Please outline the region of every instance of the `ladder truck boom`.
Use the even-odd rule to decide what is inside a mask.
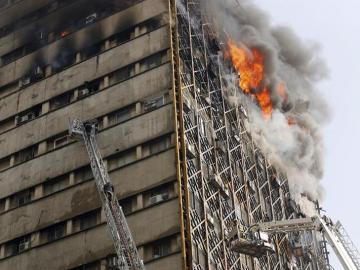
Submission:
[[[271,234],[274,233],[286,233],[310,230],[321,231],[333,249],[345,270],[360,270],[360,257],[358,251],[351,240],[346,241],[343,239],[350,239],[347,234],[344,233],[344,229],[339,222],[335,226],[330,219],[326,217],[315,216],[310,218],[304,218],[288,220],[259,223],[250,227],[249,230],[253,231],[257,230],[262,232]],[[341,227],[342,230],[338,229]]]
[[[96,142],[97,121],[87,121],[73,120],[70,125],[70,135],[76,138],[84,141],[89,158],[92,171],[94,178],[100,197],[102,203],[102,207],[106,217],[109,230],[111,234],[118,259],[119,270],[143,270],[145,269],[142,261],[140,257],[128,226],[126,220],[125,216],[115,194],[113,186],[111,182],[105,165],[103,161]]]

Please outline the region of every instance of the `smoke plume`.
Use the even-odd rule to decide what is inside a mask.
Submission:
[[[272,27],[269,17],[252,3],[246,0],[203,0],[207,15],[212,21],[221,37],[223,43],[227,44],[229,38],[235,42],[249,49],[256,48],[264,55],[264,81],[269,87],[271,100],[273,105],[273,112],[269,119],[264,118],[258,106],[251,97],[242,93],[237,86],[237,79],[232,76],[228,76],[228,82],[230,86],[227,90],[228,97],[231,102],[240,102],[247,107],[249,118],[247,125],[256,143],[264,152],[271,162],[285,172],[289,180],[290,189],[295,200],[301,204],[301,194],[305,194],[313,200],[322,199],[324,192],[320,182],[323,175],[323,155],[324,151],[321,133],[321,127],[328,119],[328,109],[326,103],[316,88],[316,83],[325,78],[328,72],[326,64],[319,56],[319,46],[315,44],[305,43],[288,27]],[[286,87],[286,96],[280,94],[277,87],[280,83]]]

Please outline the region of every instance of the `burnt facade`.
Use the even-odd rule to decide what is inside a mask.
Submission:
[[[234,252],[229,243],[229,236],[234,229],[261,221],[278,220],[297,217],[300,213],[291,202],[286,178],[279,174],[255,145],[245,128],[246,112],[241,105],[232,105],[227,101],[223,74],[232,71],[222,64],[221,48],[197,1],[179,2],[163,0],[126,1],[9,0],[0,2],[0,260],[0,269],[79,269],[98,270],[115,269],[115,255],[93,179],[84,145],[68,137],[69,120],[77,118],[84,120],[97,119],[100,125],[98,143],[139,251],[147,269],[286,269],[297,265],[301,269],[319,269],[319,264],[306,255],[295,256],[296,245],[306,238],[310,245],[322,248],[312,235],[275,235],[271,242],[276,243],[275,253],[257,259]]]

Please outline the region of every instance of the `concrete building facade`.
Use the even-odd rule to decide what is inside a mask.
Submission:
[[[98,143],[140,253],[147,269],[291,269],[293,263],[307,269],[319,269],[319,264],[304,256],[294,256],[294,246],[302,236],[275,235],[273,241],[276,245],[276,251],[259,259],[233,252],[227,237],[236,228],[261,221],[291,218],[302,215],[290,198],[287,181],[267,160],[253,142],[245,128],[246,112],[241,105],[231,105],[226,99],[222,74],[230,70],[220,70],[220,45],[205,18],[197,1],[141,0],[123,1],[105,0],[1,0],[0,6],[0,269],[39,270],[46,269],[107,270],[116,269],[114,249],[106,225],[84,145],[68,136],[69,120],[77,118],[84,120],[97,119],[99,123]],[[191,18],[199,18],[198,27],[191,24]]]

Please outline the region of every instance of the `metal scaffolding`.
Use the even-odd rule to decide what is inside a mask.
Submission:
[[[226,93],[231,90],[224,77],[234,71],[225,61],[221,53],[221,46],[211,24],[202,12],[199,0],[181,0],[172,3],[176,19],[176,29],[172,29],[173,40],[173,54],[175,66],[175,105],[177,116],[178,140],[178,157],[181,164],[180,183],[180,190],[184,247],[186,248],[185,260],[187,269],[217,269],[221,270],[244,269],[290,269],[295,266],[299,269],[323,269],[317,261],[311,259],[311,254],[305,250],[314,252],[326,261],[326,247],[320,246],[322,235],[305,232],[299,232],[288,234],[276,234],[270,238],[275,247],[275,251],[259,258],[237,253],[231,248],[229,238],[234,230],[243,230],[254,223],[295,218],[299,215],[290,202],[290,197],[287,179],[271,165],[259,148],[255,145],[244,124],[247,120],[246,111],[241,104],[234,105],[227,100]],[[296,254],[296,244],[307,242],[307,246],[301,245],[302,254]]]

